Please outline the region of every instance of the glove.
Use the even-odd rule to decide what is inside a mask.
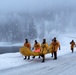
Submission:
[[[34,50],[34,47],[31,49]]]
[[[59,49],[60,51],[60,46]]]

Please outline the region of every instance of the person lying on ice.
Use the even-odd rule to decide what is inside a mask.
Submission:
[[[70,43],[71,45],[71,47],[70,47],[72,51],[73,54],[74,51],[75,43],[73,39]]]
[[[40,52],[40,48],[41,48],[39,41],[38,43],[36,39],[35,42],[33,49],[34,49],[34,52]],[[35,56],[32,57],[35,58]],[[39,57],[40,59],[40,56]]]
[[[45,62],[45,55],[47,52],[48,48],[48,44],[46,43],[46,39],[43,39],[43,41],[41,45],[41,51],[42,55],[41,55],[43,59],[42,62]]]
[[[25,41],[24,46],[30,49],[31,49],[31,45],[29,41],[28,43],[28,39],[25,39]],[[28,60],[30,60],[30,56],[28,56]],[[26,55],[24,59],[27,59],[27,57]]]
[[[56,39],[56,37],[54,37],[52,44],[53,51],[54,55],[54,60],[58,59],[57,58],[57,55],[58,47],[60,51],[60,44]]]

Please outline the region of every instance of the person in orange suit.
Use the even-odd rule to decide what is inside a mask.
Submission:
[[[54,37],[52,44],[54,55],[54,59],[55,61],[57,59],[57,55],[58,47],[60,51],[60,44],[56,39],[56,37]]]
[[[35,42],[33,49],[34,49],[34,52],[40,52],[40,48],[41,48],[39,41],[38,43],[36,39]],[[35,56],[32,57],[35,58]],[[40,59],[40,56],[39,57]]]
[[[25,41],[24,46],[30,49],[31,49],[31,45],[28,41],[28,39],[25,39]],[[30,56],[28,56],[28,60],[30,60]],[[27,57],[26,55],[24,59],[27,59]]]
[[[48,48],[48,44],[46,43],[46,39],[43,39],[43,41],[41,45],[41,51],[42,55],[41,55],[43,59],[42,62],[45,62],[45,55],[47,52]]]
[[[75,43],[73,39],[70,43],[71,45],[71,47],[70,47],[72,51],[73,54],[74,51]]]

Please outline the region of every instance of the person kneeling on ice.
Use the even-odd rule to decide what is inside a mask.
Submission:
[[[43,39],[43,41],[41,45],[41,54],[43,55],[41,55],[43,59],[42,62],[45,62],[45,55],[47,52],[48,48],[48,44],[46,43],[46,39]]]
[[[31,45],[28,41],[28,39],[25,39],[25,41],[24,46],[30,49],[31,49]],[[28,56],[28,60],[30,60],[30,56]],[[27,59],[27,57],[26,55],[24,59]]]
[[[71,47],[70,47],[72,51],[73,54],[74,51],[75,43],[73,39],[70,43],[71,45]]]
[[[58,47],[60,51],[60,44],[56,39],[56,37],[54,37],[52,44],[51,42],[52,46],[54,55],[54,60],[58,59],[57,58],[57,55]]]
[[[33,49],[34,49],[34,52],[40,52],[40,46],[41,48],[39,41],[38,43],[36,39],[35,42]],[[35,56],[32,57],[35,58]],[[40,59],[40,56],[39,57]]]

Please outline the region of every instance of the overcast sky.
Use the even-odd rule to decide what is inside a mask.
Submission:
[[[65,7],[74,7],[72,8],[76,7],[76,0],[0,0],[0,12],[9,12],[13,11],[16,12],[25,11],[32,12],[33,11],[34,12],[38,10],[39,11],[40,11],[51,8],[51,9],[58,8],[62,7],[60,8]]]

